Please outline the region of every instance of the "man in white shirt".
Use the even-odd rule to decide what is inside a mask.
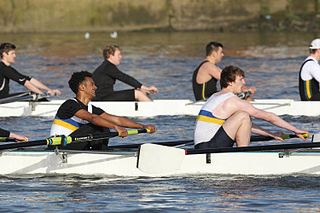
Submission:
[[[318,62],[320,59],[320,39],[319,38],[313,40],[310,45],[309,48],[310,55],[305,59],[300,69],[299,76],[299,87],[300,97],[302,101],[320,101],[320,92],[319,88],[320,78],[320,66]]]

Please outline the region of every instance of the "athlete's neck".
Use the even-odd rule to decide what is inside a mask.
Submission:
[[[208,56],[206,58],[207,62],[208,60],[211,64],[212,62],[215,66],[217,64],[216,61],[216,59],[214,57]]]
[[[5,60],[1,59],[3,60],[1,60],[5,65],[10,66],[11,64]]]
[[[80,93],[76,95],[76,99],[81,102],[85,105],[87,106],[88,104],[91,100],[92,99]]]

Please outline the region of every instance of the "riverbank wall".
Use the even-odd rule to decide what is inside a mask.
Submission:
[[[312,31],[316,32],[320,30],[319,22],[320,18],[320,0],[202,0],[84,0],[4,0],[0,2],[0,32],[62,32],[85,31],[180,31],[208,30],[222,32],[227,31],[231,32],[252,31]]]

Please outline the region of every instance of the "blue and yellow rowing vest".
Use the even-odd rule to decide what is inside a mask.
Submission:
[[[73,132],[79,128],[83,125],[89,123],[89,122],[80,118],[76,116],[66,119],[61,119],[57,116],[56,116],[51,127],[50,135],[52,136],[57,135],[69,135]],[[92,113],[92,106],[90,102],[88,105],[88,112]],[[77,101],[76,99],[73,100]]]
[[[203,106],[198,115],[197,118],[196,126],[194,134],[194,141],[195,145],[199,143],[206,142],[210,141],[225,121],[225,119],[222,119],[217,117],[212,113],[218,105],[225,101],[227,99],[236,95],[230,92],[220,95],[212,95]]]

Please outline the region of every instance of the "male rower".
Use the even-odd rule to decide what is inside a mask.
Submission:
[[[51,95],[60,95],[62,91],[55,89],[51,89],[42,83],[38,80],[32,77],[27,76],[20,73],[15,69],[11,65],[15,63],[16,54],[15,52],[16,46],[11,43],[2,43],[0,46],[0,54],[1,58],[0,67],[0,98],[10,97],[17,94],[9,94],[9,81],[12,80],[24,86],[29,90],[33,92],[38,94],[42,94],[46,92]]]
[[[299,74],[299,89],[300,97],[302,101],[320,101],[320,89],[319,85],[320,81],[320,66],[318,62],[319,62],[320,58],[320,39],[318,38],[319,39],[314,39],[311,43],[309,47],[309,56],[306,58],[301,66]]]
[[[207,100],[210,96],[218,91],[217,83],[220,79],[221,71],[220,67],[217,66],[222,60],[224,56],[223,46],[220,42],[210,41],[206,46],[206,56],[205,60],[201,62],[195,70],[193,74],[192,82],[193,84],[193,91],[196,101]],[[255,92],[256,89],[253,87],[247,88],[243,87],[241,92],[238,96],[242,96],[242,99],[246,99]]]
[[[122,57],[120,48],[116,45],[109,45],[104,48],[103,53],[104,60],[102,64],[93,72],[93,78],[98,88],[96,96],[93,100],[97,101],[151,101],[147,94],[153,94],[158,92],[158,89],[154,86],[148,86],[144,85],[138,81],[134,78],[120,71],[117,67],[121,62]],[[118,91],[114,91],[113,87],[117,79],[135,88],[133,89],[124,90]]]
[[[0,137],[12,138],[18,141],[28,141],[28,138],[25,136],[14,133],[1,128],[0,129]]]
[[[124,117],[121,117],[109,114],[105,112],[100,108],[94,106],[90,102],[95,95],[97,88],[92,78],[92,74],[86,71],[82,71],[73,73],[69,81],[69,86],[76,95],[74,99],[67,100],[62,104],[58,110],[52,125],[50,135],[68,135],[76,137],[105,133],[109,133],[109,128],[111,128],[118,132],[120,137],[125,137],[129,134],[124,127],[133,128],[146,128],[152,133],[156,131],[155,126],[153,125],[144,125]],[[65,147],[66,149],[85,150],[103,150],[107,149],[108,140],[100,141],[93,141],[85,143],[78,143],[70,144]]]
[[[282,140],[279,136],[252,124],[250,116],[267,121],[279,127],[286,129],[295,133],[298,137],[303,138],[302,134],[306,133],[307,131],[296,128],[273,113],[262,110],[256,108],[249,102],[241,99],[237,96],[235,94],[240,92],[245,83],[244,79],[245,75],[243,71],[239,68],[234,66],[227,66],[222,70],[220,82],[222,90],[212,95],[203,106],[198,115],[194,136],[195,148],[198,149],[228,147],[232,147],[236,141],[237,147],[248,146],[250,142],[251,131],[257,134],[265,136],[270,136],[278,140]]]

